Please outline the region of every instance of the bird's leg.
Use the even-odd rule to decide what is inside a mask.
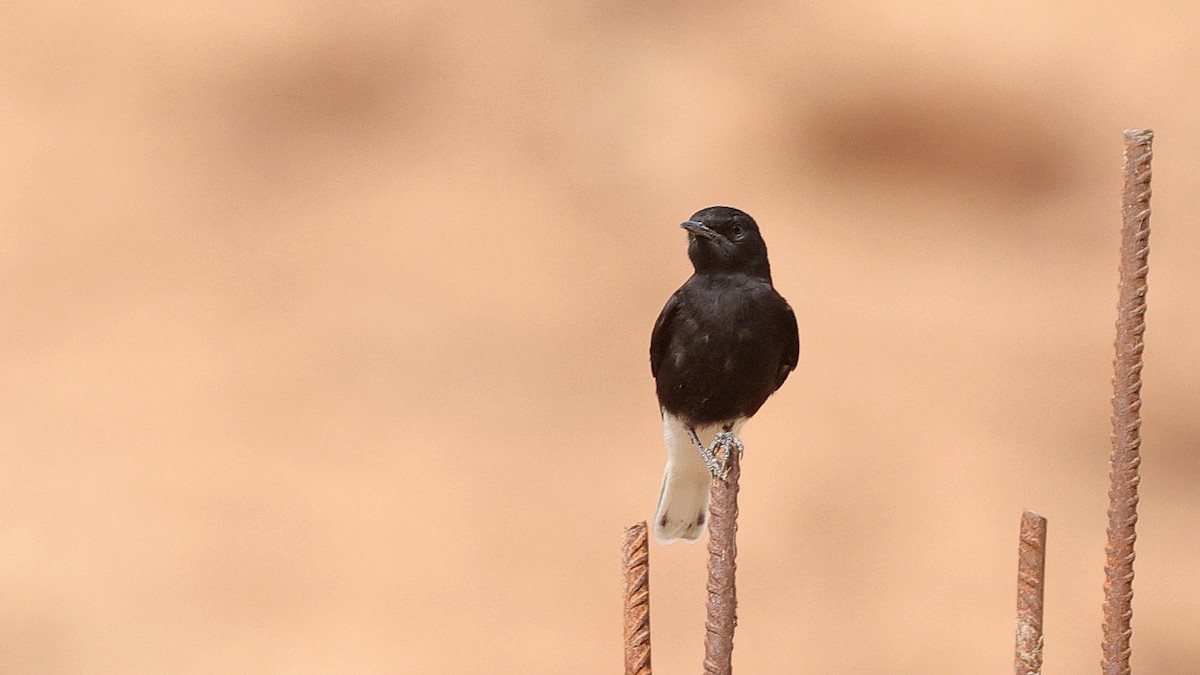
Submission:
[[[686,427],[687,432],[713,477],[725,480],[728,474],[730,452],[736,451],[740,459],[744,453],[744,443],[729,428],[716,435],[711,448],[703,446],[693,427]]]
[[[721,471],[722,462],[714,453],[712,449],[705,447],[698,437],[693,427],[688,426],[686,429],[694,445],[697,449],[702,459],[713,476],[718,476]]]

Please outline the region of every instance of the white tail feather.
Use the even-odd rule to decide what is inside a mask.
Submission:
[[[664,439],[668,454],[659,500],[653,525],[653,533],[659,544],[669,544],[679,540],[694,542],[703,534],[708,517],[710,473],[683,424],[671,415],[664,413]],[[710,446],[714,437],[721,429],[721,425],[695,429],[701,442]],[[732,426],[735,434],[740,430],[744,420],[739,420]]]
[[[694,458],[679,463],[669,458],[664,473],[663,482],[653,528],[655,539],[662,544],[668,544],[678,540],[696,541],[703,533],[708,513],[709,487],[710,476],[707,468],[693,447]]]

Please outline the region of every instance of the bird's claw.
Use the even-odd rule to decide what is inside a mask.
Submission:
[[[697,448],[702,458],[713,477],[727,481],[731,452],[736,451],[740,460],[744,453],[744,443],[736,435],[729,431],[723,431],[714,437],[711,448],[703,446],[694,430],[689,428],[688,431],[693,443]]]
[[[725,431],[716,435],[710,455],[713,456],[714,462],[709,464],[710,471],[714,477],[719,477],[722,481],[727,480],[730,467],[730,459],[735,450],[740,461],[744,454],[744,444],[739,437],[729,431]]]

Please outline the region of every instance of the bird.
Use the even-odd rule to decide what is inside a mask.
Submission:
[[[687,252],[695,271],[666,302],[653,327],[650,344],[650,365],[661,413],[667,457],[653,528],[655,539],[663,545],[680,540],[694,542],[703,534],[707,519],[711,476],[724,477],[724,462],[734,450],[741,456],[744,448],[739,435],[744,424],[787,379],[799,362],[799,328],[791,305],[774,289],[765,241],[755,220],[743,211],[728,206],[713,206],[698,211],[680,226],[687,231]]]

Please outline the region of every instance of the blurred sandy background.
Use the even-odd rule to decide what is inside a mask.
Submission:
[[[3,673],[616,673],[620,667],[619,543],[623,526],[652,515],[664,455],[647,359],[648,332],[662,303],[690,271],[678,222],[705,205],[734,204],[758,218],[771,249],[777,285],[797,310],[802,330],[801,368],[745,431],[736,666],[741,673],[1003,673],[1011,668],[1017,529],[1023,507],[1050,518],[1045,673],[1093,673],[1099,657],[1122,128],[1157,130],[1145,404],[1145,456],[1135,589],[1134,668],[1142,674],[1200,673],[1200,469],[1197,464],[1200,261],[1200,16],[1189,3],[1050,3],[752,3],[730,12],[717,3],[249,3],[245,6],[126,3],[9,3],[0,8],[0,665]],[[698,672],[702,649],[704,547],[653,548],[654,662],[659,673]]]

